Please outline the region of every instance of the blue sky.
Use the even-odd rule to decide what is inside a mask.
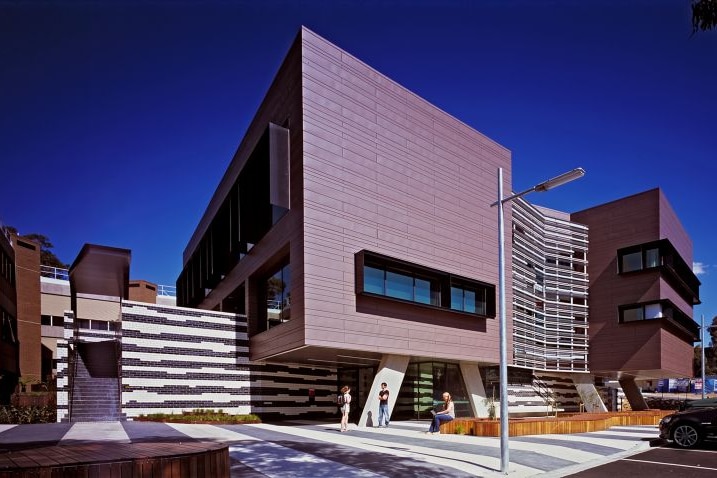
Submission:
[[[0,175],[1,183],[0,220],[26,233],[39,232],[50,237],[61,260],[71,263],[85,241],[132,249],[131,277],[172,285],[181,269],[181,254],[287,50],[303,24],[452,115],[509,148],[513,154],[513,187],[518,191],[580,165],[588,171],[585,178],[545,194],[528,196],[533,203],[565,211],[575,211],[660,186],[693,239],[703,304],[695,308],[695,317],[717,315],[717,261],[714,183],[717,176],[715,131],[717,31],[691,35],[689,0],[642,0],[344,1],[100,1],[12,2],[0,0]]]

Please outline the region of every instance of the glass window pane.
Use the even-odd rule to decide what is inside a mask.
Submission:
[[[288,264],[281,270],[282,278],[282,283],[283,287],[282,292],[282,310],[281,317],[283,321],[288,321],[290,318],[290,293],[291,275],[291,271],[290,264]]]
[[[451,309],[456,310],[463,310],[463,289],[456,287],[451,287]]]
[[[662,305],[659,303],[655,304],[650,304],[645,306],[645,319],[654,319],[663,317]]]
[[[422,279],[415,278],[415,302],[427,304],[431,304],[431,286],[430,281]]]
[[[475,313],[482,315],[485,315],[487,311],[486,298],[486,293],[485,289],[481,289],[476,292],[475,307]]]
[[[52,325],[52,316],[46,315],[41,315],[41,325],[48,325],[46,326]]]
[[[476,293],[471,290],[464,290],[464,311],[472,313],[476,313]]]
[[[52,319],[52,325],[55,326],[63,326],[64,324],[64,317],[62,316],[53,316]]]
[[[642,269],[642,252],[636,252],[634,253],[626,254],[622,256],[622,272],[627,272],[634,271]]]
[[[655,248],[653,249],[648,249],[645,254],[645,258],[646,262],[645,266],[646,268],[657,267],[660,265],[660,260],[659,249]]]
[[[637,308],[623,309],[623,322],[639,321],[644,319],[644,313],[642,307],[635,307]]]
[[[386,271],[386,295],[392,297],[407,300],[413,300],[413,278],[402,274]]]
[[[384,272],[382,269],[366,266],[364,268],[364,292],[379,294],[383,295],[385,294],[384,287]]]

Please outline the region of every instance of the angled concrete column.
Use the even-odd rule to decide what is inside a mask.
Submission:
[[[571,377],[578,393],[579,394],[587,412],[606,412],[607,408],[603,401],[594,384],[594,376],[587,374],[573,374]]]
[[[359,427],[374,426],[378,426],[378,417],[379,401],[378,397],[381,383],[386,381],[389,392],[389,418],[391,415],[394,407],[405,375],[410,358],[409,356],[393,355],[384,355],[381,361],[376,375],[374,379],[358,424]]]
[[[626,377],[619,379],[619,383],[632,410],[637,411],[642,410],[646,410],[649,408],[642,394],[633,377]]]
[[[465,384],[472,413],[474,417],[485,418],[489,417],[486,401],[486,394],[485,389],[477,363],[461,362],[460,367],[461,373]]]

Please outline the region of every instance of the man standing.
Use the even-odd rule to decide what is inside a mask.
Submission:
[[[381,427],[384,422],[386,423],[382,426],[388,427],[389,421],[389,413],[388,406],[389,392],[387,388],[387,385],[384,381],[381,385],[381,390],[379,393],[379,407],[378,426]]]

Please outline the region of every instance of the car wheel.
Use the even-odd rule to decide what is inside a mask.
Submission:
[[[680,424],[673,430],[673,440],[678,447],[683,448],[694,448],[700,441],[699,431],[692,424]]]

